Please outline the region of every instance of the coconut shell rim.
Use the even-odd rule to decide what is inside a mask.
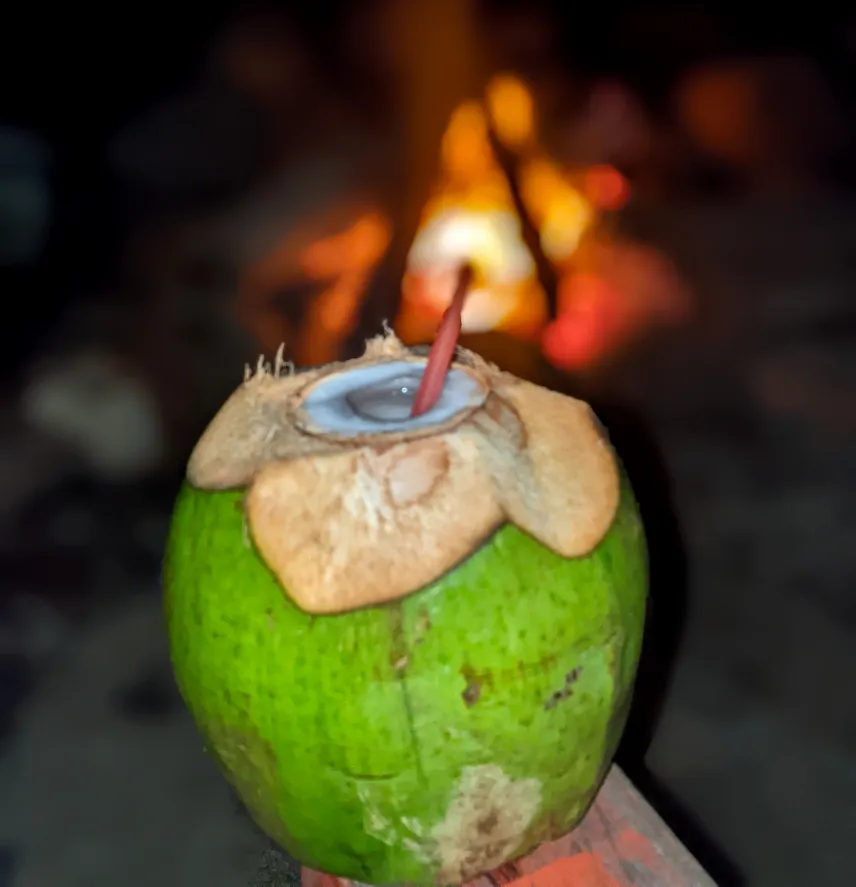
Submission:
[[[588,404],[507,374],[462,348],[451,365],[475,379],[486,396],[480,403],[464,407],[443,422],[418,429],[350,435],[308,430],[297,422],[303,401],[316,387],[338,374],[381,363],[425,363],[426,358],[405,348],[391,333],[370,341],[363,357],[285,375],[262,366],[231,395],[201,437],[188,464],[186,480],[202,492],[245,491],[244,518],[257,551],[291,600],[307,613],[339,613],[401,599],[453,569],[505,523],[511,524],[567,559],[590,554],[607,534],[620,507],[620,466],[603,429]]]
[[[427,365],[427,358],[415,354],[399,357],[392,356],[368,360],[361,358],[351,361],[330,364],[320,370],[317,375],[295,394],[294,415],[294,425],[301,433],[345,446],[371,446],[374,441],[382,446],[434,436],[456,427],[467,420],[471,415],[482,407],[491,394],[490,384],[475,366],[454,359],[449,368],[466,374],[478,384],[482,395],[478,402],[469,404],[456,411],[445,420],[411,430],[401,429],[387,431],[379,430],[362,434],[350,435],[328,431],[313,425],[310,412],[305,405],[305,400],[312,392],[335,376],[357,371],[365,367],[396,363],[409,363],[423,366]]]

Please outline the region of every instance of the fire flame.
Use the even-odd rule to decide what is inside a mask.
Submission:
[[[573,179],[539,148],[537,115],[531,92],[523,81],[505,73],[490,80],[482,102],[465,102],[454,111],[442,140],[438,180],[409,253],[396,332],[406,342],[424,342],[434,337],[439,319],[452,300],[461,264],[469,263],[474,275],[461,321],[464,333],[497,330],[540,342],[544,355],[560,368],[577,369],[589,366],[619,347],[648,323],[683,317],[688,297],[669,263],[652,250],[593,238],[590,244],[586,238],[604,211],[620,210],[631,196],[626,179],[611,166],[595,166]],[[341,234],[312,243],[298,258],[304,276],[327,286],[309,307],[305,324],[292,351],[298,364],[317,364],[336,359],[341,342],[352,330],[366,286],[390,243],[390,221],[377,211],[367,211]],[[559,280],[559,317],[548,323],[547,300],[538,278],[536,262],[526,243],[510,185],[492,146],[492,135],[517,158],[518,188],[547,260],[553,265]],[[281,263],[276,250],[248,272],[250,282],[271,275]]]
[[[578,188],[560,167],[538,148],[537,119],[532,94],[521,79],[503,73],[489,82],[483,103],[469,102],[457,108],[450,121],[441,146],[439,182],[424,211],[422,223],[411,249],[397,330],[406,342],[430,337],[442,312],[450,303],[458,265],[467,260],[475,270],[475,279],[462,317],[464,333],[500,329],[529,339],[537,336],[547,320],[547,299],[538,280],[536,262],[527,245],[507,178],[497,159],[491,143],[491,128],[502,145],[517,156],[520,194],[538,233],[541,250],[561,275],[569,267],[586,233],[596,221],[604,196],[610,208],[618,208],[628,195],[626,183],[618,171],[602,169]]]

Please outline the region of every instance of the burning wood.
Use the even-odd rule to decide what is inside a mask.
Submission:
[[[473,3],[444,0],[444,5],[394,4],[384,22],[387,60],[398,85],[398,135],[373,140],[370,133],[314,148],[312,161],[298,168],[291,164],[207,217],[190,217],[170,239],[176,274],[161,302],[193,299],[199,306],[188,310],[209,313],[215,301],[270,355],[284,342],[288,357],[299,365],[315,365],[344,355],[388,320],[402,339],[411,343],[431,339],[452,295],[459,265],[473,266],[473,282],[462,319],[464,333],[497,331],[535,343],[542,338],[546,355],[568,370],[600,359],[644,327],[672,315],[658,300],[636,291],[613,294],[610,304],[591,309],[591,296],[570,307],[581,287],[573,282],[578,273],[610,276],[649,292],[652,284],[637,281],[645,266],[631,250],[615,248],[602,222],[604,213],[622,208],[630,196],[627,180],[608,162],[571,171],[548,152],[542,95],[536,84],[510,72],[490,76]],[[220,270],[217,284],[199,287],[180,270],[213,263]],[[613,339],[588,332],[591,317],[609,314]],[[248,75],[270,74],[279,83],[278,66],[250,67]],[[556,340],[578,342],[582,336],[589,344],[555,349]],[[164,261],[143,262],[163,277]],[[235,286],[237,277],[238,306],[225,305]],[[619,272],[615,266],[629,261],[636,270]],[[178,313],[173,304],[163,306],[166,314]]]
[[[504,73],[489,80],[483,98],[464,101],[454,109],[439,145],[439,170],[409,250],[394,329],[403,340],[412,343],[431,338],[456,289],[460,265],[467,263],[473,270],[472,287],[461,319],[464,333],[500,330],[529,340],[542,336],[546,357],[564,368],[583,368],[603,357],[653,321],[681,317],[688,299],[669,264],[650,250],[605,242],[603,232],[596,227],[602,212],[621,208],[629,197],[628,183],[618,171],[607,165],[593,166],[574,179],[540,149],[536,113],[531,92],[522,80]],[[366,212],[340,235],[305,248],[298,262],[309,280],[328,282],[309,308],[304,330],[292,351],[298,363],[315,364],[333,359],[356,324],[360,304],[393,236],[391,221],[379,210]],[[511,182],[495,151],[495,140],[515,156],[517,181]],[[556,277],[557,294],[546,293],[537,264],[546,260]],[[263,279],[266,266],[277,269],[276,250],[253,268],[252,278]],[[534,251],[518,210],[521,201],[537,240]],[[261,327],[257,334],[271,351],[278,344]],[[560,318],[550,310],[550,295],[554,295]]]

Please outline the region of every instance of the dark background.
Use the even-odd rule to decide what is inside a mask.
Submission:
[[[207,760],[171,685],[159,610],[158,571],[171,503],[190,444],[259,348],[240,328],[229,302],[239,261],[210,248],[186,264],[174,259],[174,219],[193,228],[202,217],[237,218],[239,201],[289,174],[308,183],[303,197],[282,196],[283,230],[363,182],[362,166],[339,179],[311,165],[320,156],[334,169],[351,144],[339,134],[361,128],[383,133],[388,88],[354,50],[353,23],[368,15],[366,4],[320,3],[279,7],[289,37],[311,61],[311,85],[291,96],[285,135],[273,136],[272,117],[205,72],[214,45],[246,9],[240,4],[210,3],[195,10],[151,3],[54,10],[36,5],[5,12],[0,35],[0,126],[35,133],[51,156],[43,174],[50,194],[46,239],[28,260],[9,260],[0,270],[7,315],[0,329],[3,376],[0,404],[0,886],[248,884],[264,849]],[[637,706],[621,759],[681,837],[724,885],[781,886],[855,881],[856,715],[848,680],[856,668],[852,494],[856,485],[856,220],[852,168],[856,19],[820,4],[760,12],[744,4],[570,4],[522,5],[550,21],[559,80],[580,87],[561,107],[569,132],[585,121],[587,94],[601,83],[619,83],[634,100],[670,162],[624,156],[636,198],[616,222],[629,238],[652,245],[677,266],[693,290],[694,320],[644,338],[602,368],[578,377],[548,367],[541,356],[505,340],[491,341],[492,358],[591,398],[609,426],[639,494],[651,542],[654,611]],[[747,61],[729,100],[769,76],[770,111],[729,157],[687,134],[673,97],[689,75]],[[87,427],[132,449],[149,439],[118,411],[99,412],[94,403],[135,398],[113,360],[147,391],[166,441],[144,466],[110,473],[90,453],[88,436],[33,411],[31,394],[58,367],[75,385],[55,396]],[[116,139],[165,103],[202,92],[205,106],[186,104],[139,141],[162,149],[169,185],[158,188],[114,162]],[[32,155],[0,153],[2,202],[13,182],[27,182]],[[168,336],[161,306],[179,302],[193,306]],[[778,81],[773,59],[797,60],[796,79]],[[230,148],[206,153],[207,126]],[[488,20],[515,4],[485,3]],[[826,134],[804,149],[800,138],[808,130]],[[177,274],[159,274],[173,260]]]

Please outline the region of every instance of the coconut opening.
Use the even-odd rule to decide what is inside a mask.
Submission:
[[[411,412],[425,369],[425,363],[410,361],[391,361],[364,366],[333,374],[314,385],[303,401],[303,409],[317,431],[344,437],[353,437],[389,433],[415,432],[436,425],[444,425],[460,414],[468,413],[482,405],[488,394],[486,386],[468,371],[454,367],[448,370],[440,396],[432,407],[420,415],[411,418]]]
[[[619,503],[620,479],[615,456],[587,404],[502,373],[461,348],[443,381],[439,398],[426,411],[412,417],[413,405],[427,370],[425,360],[388,336],[369,342],[364,358],[297,375],[262,374],[246,381],[225,404],[198,443],[187,470],[192,484],[208,490],[248,487],[244,505],[249,532],[261,556],[291,598],[308,613],[338,613],[399,598],[429,584],[470,554],[503,522],[510,521],[562,557],[579,557],[591,552],[611,526]]]

